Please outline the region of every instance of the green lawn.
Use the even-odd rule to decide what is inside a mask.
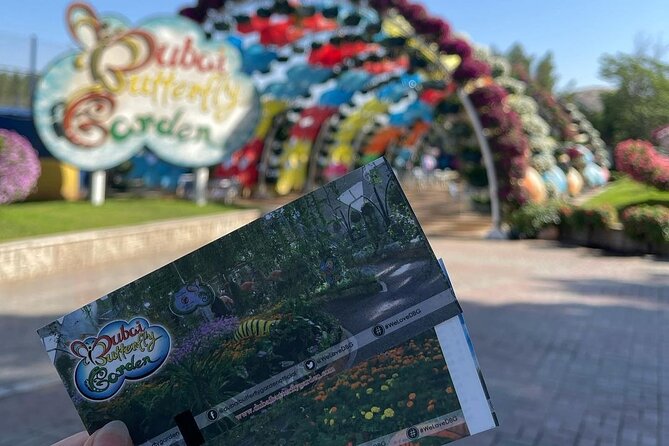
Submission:
[[[661,191],[655,188],[637,182],[629,178],[625,177],[610,184],[604,187],[602,192],[588,200],[582,205],[585,209],[607,204],[613,206],[620,211],[632,205],[639,204],[663,204],[669,207],[669,191]]]
[[[117,226],[122,226],[160,220],[206,215],[225,212],[237,208],[216,204],[210,204],[200,207],[189,201],[173,199],[108,199],[103,206],[94,207],[88,202],[66,202],[60,201],[21,203],[0,206],[0,241],[49,234]]]

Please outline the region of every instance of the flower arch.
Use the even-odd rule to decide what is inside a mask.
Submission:
[[[282,194],[344,173],[354,167],[355,158],[364,160],[391,152],[397,157],[423,139],[438,115],[448,108],[443,106],[448,98],[456,96],[462,100],[475,129],[480,128],[478,142],[488,159],[488,173],[494,197],[510,208],[522,205],[528,198],[522,183],[530,158],[530,145],[519,116],[507,103],[508,92],[494,80],[489,64],[479,58],[471,44],[453,32],[449,23],[430,14],[422,5],[405,0],[382,0],[331,2],[268,0],[247,1],[199,0],[196,5],[182,9],[181,14],[202,24],[212,36],[221,31],[234,30],[248,71],[253,73],[265,92],[263,116],[255,138],[222,167],[224,173],[244,173],[244,166],[258,164],[257,174],[248,175],[249,181],[258,180],[274,187]]]

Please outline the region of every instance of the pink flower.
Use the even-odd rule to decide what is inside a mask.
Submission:
[[[669,190],[669,158],[657,152],[650,142],[639,140],[633,140],[629,139],[618,144],[615,150],[615,157],[617,168],[626,173],[636,180],[653,186],[663,190]]]
[[[41,169],[37,153],[28,140],[17,133],[9,130],[0,129],[0,204],[5,204],[17,201],[24,200],[34,189],[41,172]]]

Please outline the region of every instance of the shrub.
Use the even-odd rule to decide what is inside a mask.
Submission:
[[[561,216],[560,209],[565,205],[559,201],[550,201],[546,203],[529,203],[512,212],[509,217],[509,222],[512,232],[520,238],[535,238],[541,230],[552,225],[559,225],[561,221]]]
[[[36,152],[27,139],[15,132],[7,130],[0,129],[0,204],[7,204],[16,201],[24,200],[34,189],[41,171],[38,157]]]
[[[569,216],[565,216],[563,222],[568,225],[576,229],[601,229],[609,227],[617,220],[617,213],[614,207],[607,205],[603,205],[592,208],[573,208]]]
[[[661,205],[641,205],[628,208],[622,213],[622,221],[625,233],[635,240],[652,243],[664,244],[669,243],[669,208]]]
[[[630,140],[632,139],[621,142],[617,145],[615,151],[616,168],[628,174],[637,181],[653,186],[661,190],[669,190],[669,157],[664,156],[657,152],[650,142],[639,140]]]

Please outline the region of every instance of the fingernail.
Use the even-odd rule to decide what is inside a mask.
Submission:
[[[130,437],[129,432],[125,424],[120,421],[112,421],[96,432],[91,437],[85,446],[132,446],[132,441]]]

